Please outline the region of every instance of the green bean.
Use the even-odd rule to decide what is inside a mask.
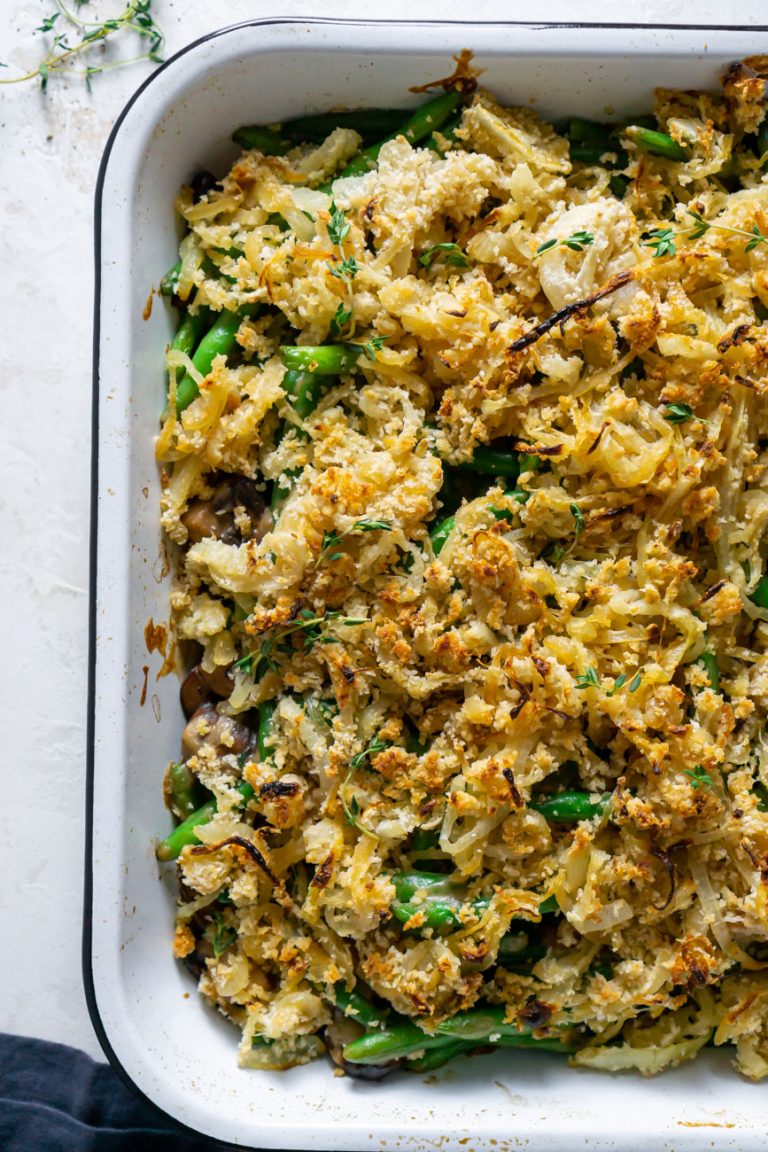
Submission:
[[[548,1051],[562,1053],[572,1052],[573,1047],[557,1036],[538,1037],[522,1031],[514,1035],[503,1035],[494,1043],[503,1048],[533,1048],[543,1051]]]
[[[256,149],[266,156],[275,156],[284,155],[292,146],[291,141],[281,138],[280,134],[271,129],[258,126],[243,126],[234,132],[231,140],[242,148],[247,150]]]
[[[200,807],[175,828],[173,832],[158,844],[156,851],[156,858],[161,861],[170,861],[176,859],[185,846],[199,842],[194,830],[199,826],[210,822],[216,813],[217,809],[216,799],[211,799]]]
[[[445,1037],[438,1035],[429,1036],[415,1024],[404,1020],[385,1028],[369,1032],[345,1045],[343,1052],[344,1059],[352,1063],[373,1064],[397,1059],[420,1051],[445,1047]]]
[[[201,266],[203,272],[206,278],[211,279],[220,279],[229,284],[237,284],[237,278],[223,273],[219,266],[209,257],[205,257]]]
[[[502,1038],[518,1040],[523,1036],[529,1038],[532,1029],[506,1020],[506,1010],[503,1006],[485,1005],[458,1013],[439,1024],[437,1030],[439,1034],[466,1041],[483,1042],[494,1036],[494,1042],[500,1042]]]
[[[768,609],[768,576],[763,576],[760,580],[751,594],[750,598],[755,605],[764,609]]]
[[[668,134],[657,130],[648,128],[636,124],[625,127],[624,132],[627,137],[634,142],[639,150],[646,153],[676,161],[685,161],[688,157],[688,152]]]
[[[393,902],[391,909],[393,916],[401,923],[406,924],[413,916],[420,914],[423,918],[418,926],[418,930],[429,929],[439,930],[444,929],[455,930],[464,926],[460,913],[462,906],[461,901],[444,896],[439,898],[427,898],[422,902]],[[488,898],[471,902],[470,907],[479,917],[488,907]]]
[[[409,1021],[402,1021],[380,1030],[368,1033],[346,1045],[343,1053],[345,1059],[353,1063],[380,1063],[411,1055],[416,1052],[446,1049],[446,1038],[475,1046],[482,1044],[496,1044],[506,1047],[535,1047],[547,1050],[567,1051],[569,1046],[559,1037],[538,1038],[531,1034],[531,1029],[506,1021],[506,1009],[500,1006],[486,1006],[459,1013],[438,1025],[437,1034],[429,1035]]]
[[[462,95],[455,88],[437,96],[416,108],[401,129],[392,136],[402,135],[412,144],[417,143],[429,136],[443,125],[459,107],[462,101]]]
[[[331,345],[303,346],[283,346],[280,350],[282,362],[287,369],[313,375],[338,375],[353,372],[364,349],[361,345],[339,343]]]
[[[377,1027],[384,1023],[388,1014],[387,1009],[379,1009],[369,1000],[359,992],[348,990],[344,981],[338,981],[333,985],[334,999],[336,1006],[347,1016],[368,1027]]]
[[[445,1044],[426,1051],[423,1056],[408,1061],[406,1067],[411,1071],[423,1073],[434,1071],[456,1057],[474,1052],[481,1046],[478,1041],[446,1040]],[[566,1053],[571,1050],[564,1042],[556,1037],[538,1038],[522,1032],[515,1036],[502,1036],[491,1042],[497,1047],[536,1048],[540,1050]]]
[[[177,350],[187,355],[191,355],[198,343],[209,320],[208,309],[201,308],[194,315],[189,312],[185,312],[170,346],[172,350]]]
[[[626,176],[619,174],[613,174],[609,180],[609,187],[614,196],[619,199],[624,199],[629,186],[630,181]]]
[[[404,746],[407,752],[420,756],[427,752],[429,747],[428,743],[422,742],[419,738],[418,733],[406,730],[404,737]]]
[[[479,473],[486,475],[502,476],[516,479],[519,472],[519,458],[516,452],[481,446],[475,449],[471,460],[455,466],[460,470]]]
[[[295,370],[285,370],[282,381],[282,386],[286,394],[290,397],[295,397],[299,392],[304,396],[306,396],[314,379],[310,374]],[[270,507],[273,512],[277,512],[288,497],[292,489],[292,482],[299,473],[300,469],[292,469],[283,474],[287,477],[288,483],[281,483],[279,478],[274,479],[270,499]],[[300,428],[294,428],[295,435],[305,439],[306,435]],[[285,426],[278,435],[279,439]]]
[[[703,669],[706,673],[709,679],[711,689],[716,693],[720,693],[720,674],[716,654],[706,649],[698,658],[697,662]],[[768,596],[768,586],[766,590]],[[768,599],[766,605],[768,607]]]
[[[417,108],[406,121],[399,130],[394,131],[381,141],[362,150],[350,162],[334,179],[363,174],[376,166],[383,143],[402,135],[413,145],[425,139],[441,126],[458,107],[462,98],[460,93],[455,90],[451,90],[436,97]]]
[[[570,148],[570,160],[587,165],[600,165],[615,168],[623,168],[627,165],[629,158],[625,150],[615,141],[608,141],[605,145],[599,144],[573,144]],[[615,159],[611,161],[606,161],[602,158],[609,154],[613,155]]]
[[[294,410],[301,419],[306,419],[315,409],[323,393],[332,387],[335,381],[334,377],[323,375],[313,376],[308,373],[302,373],[304,379],[298,388],[294,405]]]
[[[177,292],[182,263],[180,257],[175,264],[170,268],[162,278],[160,282],[160,291],[163,296],[174,296]]]
[[[410,901],[417,892],[425,891],[434,893],[445,894],[453,885],[450,876],[442,874],[423,871],[409,871],[397,873],[392,877],[397,899],[401,901]]]
[[[439,845],[440,833],[438,829],[427,830],[420,828],[414,830],[411,836],[410,851],[419,852],[427,851],[437,847]]]
[[[757,138],[757,153],[762,162],[764,168],[768,163],[768,116],[766,116],[758,129]]]
[[[515,933],[509,933],[501,939],[497,955],[497,963],[502,967],[508,970],[529,971],[541,959],[547,954],[547,948],[543,943],[534,941],[528,943],[522,948],[516,946],[521,934]]]
[[[539,457],[532,454],[523,453],[518,456],[519,472],[522,473],[528,471],[539,471],[542,466],[542,461]]]
[[[218,355],[227,355],[234,346],[242,318],[239,314],[226,310],[217,313],[212,326],[201,340],[192,358],[193,365],[204,377],[210,372],[214,358]],[[199,394],[199,387],[189,373],[185,373],[177,385],[176,404],[177,414],[181,414]]]
[[[434,554],[439,555],[447,540],[455,526],[455,516],[450,516],[438,522],[431,530],[429,534]]]
[[[602,156],[611,150],[608,145],[604,146],[592,144],[582,144],[580,145],[571,145],[569,152],[571,161],[591,166],[602,165]]]
[[[441,1067],[457,1056],[472,1052],[477,1049],[477,1043],[446,1039],[443,1044],[425,1052],[424,1055],[408,1061],[406,1066],[409,1071],[424,1073],[433,1071]]]
[[[340,113],[326,113],[296,118],[282,124],[279,131],[282,136],[296,143],[310,142],[321,143],[337,128],[353,129],[361,135],[365,143],[387,137],[396,132],[404,117],[413,113],[397,109],[359,109]]]
[[[577,117],[572,117],[567,124],[566,134],[570,140],[577,143],[608,146],[611,141],[612,126],[607,125]]]
[[[393,878],[396,896],[391,907],[392,914],[400,923],[405,923],[419,913],[423,918],[418,928],[455,929],[463,925],[461,914],[462,907],[467,903],[460,889],[453,886],[450,877],[439,874],[416,871],[396,874]],[[488,908],[490,898],[482,897],[469,902],[469,906],[476,916],[481,916]],[[417,893],[424,893],[423,899],[413,900]]]
[[[461,125],[463,113],[460,112],[449,120],[438,129],[437,129],[423,142],[425,147],[441,156],[443,153],[437,137],[438,132],[443,139],[453,143],[456,139],[456,131]]]
[[[292,489],[292,483],[290,483],[299,473],[299,469],[292,469],[283,474],[288,478],[289,483],[281,483],[280,478],[276,478],[273,482],[270,500],[270,508],[272,512],[277,513],[290,494]]]
[[[202,790],[198,780],[183,760],[170,765],[166,776],[167,786],[167,793],[170,805],[179,816],[183,819],[187,818],[199,808],[202,798],[200,794]]]
[[[273,717],[278,700],[274,699],[261,702],[258,706],[258,728],[257,741],[260,760],[267,760],[272,752],[274,744]]]
[[[296,395],[298,389],[304,380],[306,373],[296,370],[286,370],[283,376],[282,382],[282,386],[287,395],[292,397]]]
[[[554,895],[549,895],[539,906],[539,913],[543,915],[559,911],[559,905],[557,899]]]
[[[596,798],[593,794],[581,791],[564,791],[537,802],[529,804],[529,808],[539,812],[551,823],[569,823],[589,819],[602,814],[607,808],[610,798],[606,796]]]
[[[180,824],[164,839],[157,845],[156,852],[157,859],[164,862],[175,860],[185,846],[200,843],[195,830],[199,826],[209,823],[216,814],[217,808],[216,800],[212,798],[205,803]],[[237,787],[245,803],[255,795],[253,788],[244,782]]]

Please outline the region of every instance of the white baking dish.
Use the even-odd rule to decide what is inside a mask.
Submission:
[[[212,35],[177,55],[138,92],[119,120],[106,149],[97,194],[97,275],[94,407],[94,473],[89,796],[90,842],[86,864],[85,976],[92,1018],[111,1062],[146,1096],[183,1123],[232,1143],[263,1148],[501,1150],[655,1150],[710,1147],[750,1152],[765,1140],[765,1089],[744,1083],[717,1052],[651,1082],[567,1069],[555,1056],[511,1052],[460,1061],[435,1077],[397,1076],[379,1085],[335,1078],[325,1061],[282,1074],[241,1071],[236,1065],[237,1032],[204,1006],[170,949],[174,899],[171,878],[160,879],[152,839],[169,828],[159,786],[165,765],[177,752],[182,720],[175,677],[155,681],[161,660],[145,650],[144,625],[167,617],[168,579],[158,525],[159,484],[152,446],[162,401],[162,351],[172,329],[170,310],[156,300],[150,319],[141,318],[150,289],[175,256],[172,202],[179,184],[201,166],[219,170],[235,156],[229,133],[243,122],[266,122],[330,107],[412,105],[409,86],[451,72],[451,53],[471,47],[488,86],[507,102],[533,103],[544,116],[619,114],[648,108],[652,86],[714,87],[723,66],[747,54],[768,51],[768,29],[691,29],[495,24],[409,24],[281,20],[253,22]],[[141,701],[145,665],[150,668],[146,704]]]

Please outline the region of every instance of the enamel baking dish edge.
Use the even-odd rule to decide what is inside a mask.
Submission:
[[[497,1053],[461,1061],[432,1077],[396,1076],[378,1085],[337,1078],[325,1060],[284,1073],[243,1071],[236,1064],[237,1031],[200,1000],[192,979],[171,955],[174,902],[172,870],[161,875],[154,857],[154,839],[170,827],[160,788],[164,767],[177,753],[182,722],[175,676],[157,678],[163,658],[146,650],[145,625],[168,622],[169,572],[159,530],[159,477],[152,449],[162,402],[162,355],[174,322],[164,301],[156,299],[149,318],[143,318],[148,296],[176,255],[173,203],[179,185],[200,167],[224,171],[237,154],[229,135],[240,123],[273,121],[331,107],[410,105],[409,87],[451,73],[451,54],[470,47],[487,86],[506,102],[532,105],[544,116],[619,114],[648,108],[652,87],[714,88],[725,65],[746,55],[768,51],[768,29],[559,25],[273,20],[224,29],[188,47],[156,72],[126,107],[107,145],[97,189],[89,763],[84,969],[90,1012],[106,1053],[125,1080],[181,1123],[237,1146],[339,1150],[565,1152],[588,1147],[595,1152],[668,1152],[708,1148],[754,1152],[766,1141],[765,1088],[747,1084],[730,1068],[725,1053],[715,1052],[651,1081],[569,1069],[554,1055],[524,1052]]]

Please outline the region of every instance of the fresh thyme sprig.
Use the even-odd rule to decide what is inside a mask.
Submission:
[[[571,504],[569,509],[574,519],[574,544],[582,534],[585,528],[586,524],[585,518],[583,513],[579,506],[575,504]]]
[[[131,0],[116,17],[102,21],[86,21],[66,6],[62,0],[54,0],[57,9],[34,30],[44,35],[53,34],[53,38],[44,57],[35,68],[19,76],[0,79],[0,84],[10,84],[39,79],[42,91],[46,91],[50,77],[55,74],[82,76],[90,92],[92,78],[98,74],[144,60],[156,63],[163,63],[164,35],[155,21],[151,9],[153,0]],[[147,50],[139,55],[102,64],[87,64],[83,67],[76,66],[77,62],[91,56],[94,49],[124,32],[132,32],[146,44]],[[77,11],[89,0],[75,0]],[[79,34],[79,40],[73,43],[68,37],[73,34]]]
[[[388,748],[388,743],[376,737],[371,742],[371,743],[350,759],[349,768],[353,772],[360,768],[366,763],[371,760],[377,755]]]
[[[418,258],[418,263],[428,269],[436,260],[441,259],[447,264],[461,268],[466,268],[470,266],[470,260],[458,244],[451,242],[443,242],[431,246],[424,250]]]
[[[237,931],[233,928],[226,924],[222,913],[217,911],[213,915],[212,919],[208,924],[203,934],[204,938],[210,943],[216,960],[237,941]]]
[[[596,670],[593,666],[589,666],[585,673],[581,674],[576,677],[576,688],[580,690],[585,690],[592,687],[600,687],[600,679]]]
[[[534,256],[534,260],[544,253],[558,247],[564,247],[576,252],[581,252],[587,247],[594,243],[594,234],[587,231],[575,231],[570,236],[561,239],[553,238],[546,241],[538,247]]]
[[[347,801],[346,792],[348,786],[356,772],[377,755],[389,747],[388,743],[376,737],[363,749],[350,760],[348,769],[339,792],[339,796],[347,822],[364,834],[377,840],[377,836],[359,823],[358,816],[360,811],[358,801],[354,795]]]
[[[358,264],[354,256],[346,256],[344,249],[344,243],[349,234],[351,226],[343,211],[332,201],[330,206],[327,227],[329,240],[338,250],[338,256],[328,263],[331,274],[345,285],[347,293],[347,304],[340,303],[331,324],[331,333],[336,336],[341,335],[344,328],[349,327],[348,336],[354,335],[354,304],[353,281],[359,270]]]
[[[705,771],[701,765],[697,765],[692,769],[685,769],[683,774],[689,778],[692,790],[697,790],[703,788],[708,791],[712,791],[714,787],[714,783],[711,777]]]
[[[344,303],[339,303],[335,314],[330,323],[330,332],[332,336],[337,337],[341,336],[343,331],[352,319],[352,310],[344,305]]]
[[[600,678],[594,666],[589,666],[584,673],[576,676],[575,680],[576,688],[580,690],[585,690],[589,688],[598,688],[602,685]],[[628,673],[622,673],[616,679],[612,688],[606,690],[606,696],[611,697],[627,683]],[[628,693],[634,693],[639,687],[642,681],[643,675],[642,671],[637,671],[627,687]]]
[[[342,539],[352,535],[374,531],[392,531],[392,524],[385,520],[377,520],[367,517],[363,517],[348,528],[338,533],[324,533],[321,546],[320,557],[333,561],[341,558],[345,554],[341,552],[335,552],[325,557],[326,552],[340,543]]]
[[[694,240],[699,238],[712,229],[745,238],[747,242],[742,250],[747,254],[759,245],[768,243],[768,235],[763,234],[760,228],[756,225],[749,231],[734,226],[722,224],[705,219],[700,213],[687,209],[687,213],[695,222],[688,228],[676,230],[669,227],[651,229],[641,234],[645,246],[654,249],[653,257],[675,256],[677,249],[677,241],[684,237]]]
[[[336,637],[327,635],[325,631],[326,625],[334,621],[344,626],[358,626],[366,623],[365,619],[345,617],[338,611],[330,610],[320,617],[308,609],[301,609],[297,619],[277,625],[269,629],[258,650],[245,655],[233,664],[233,668],[240,670],[257,681],[267,672],[280,670],[274,654],[278,653],[292,654],[295,650],[292,644],[288,643],[287,637],[297,634],[301,637],[304,652],[309,652],[317,642],[326,644],[339,642]]]

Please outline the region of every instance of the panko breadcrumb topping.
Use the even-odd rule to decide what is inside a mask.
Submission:
[[[466,83],[436,99],[435,125],[395,133],[365,161],[371,141],[346,118],[319,139],[295,144],[288,125],[261,133],[220,181],[197,179],[176,201],[186,229],[172,286],[183,321],[168,355],[169,401],[157,447],[163,471],[162,527],[178,548],[172,619],[192,668],[181,690],[188,723],[165,790],[180,825],[157,852],[178,862],[181,895],[173,950],[197,973],[202,994],[241,1028],[240,1062],[251,1068],[286,1068],[328,1053],[349,1072],[373,1078],[402,1063],[421,1072],[477,1047],[536,1044],[569,1052],[576,1065],[649,1074],[694,1057],[707,1043],[731,1045],[737,1069],[754,1080],[768,1075],[768,594],[765,535],[768,524],[768,148],[763,61],[730,69],[720,95],[658,90],[654,116],[631,125],[549,124]]]

